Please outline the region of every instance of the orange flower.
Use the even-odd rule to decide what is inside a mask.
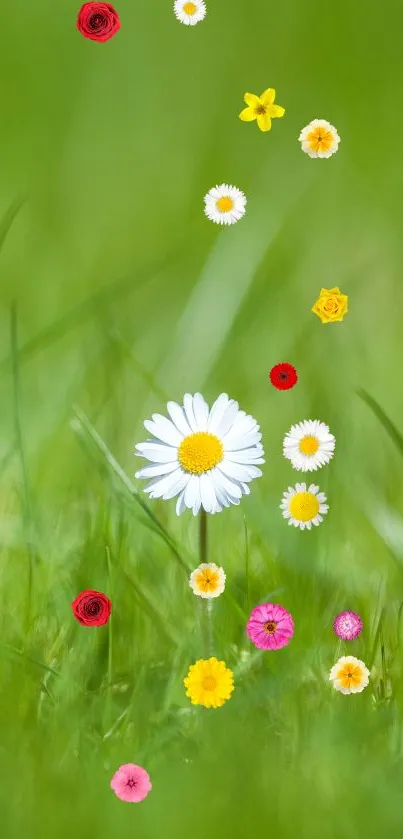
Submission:
[[[369,682],[370,672],[364,662],[352,656],[342,656],[332,668],[329,675],[329,681],[333,682],[333,687],[340,692],[344,694],[349,694],[362,692]]]

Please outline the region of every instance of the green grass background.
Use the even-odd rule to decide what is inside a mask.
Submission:
[[[276,835],[280,839],[401,838],[403,829],[402,649],[403,555],[402,419],[402,208],[401,9],[397,2],[268,3],[263,0],[209,0],[206,21],[191,30],[175,21],[170,0],[147,4],[116,0],[123,28],[111,42],[101,45],[81,38],[74,27],[79,4],[71,0],[12,0],[1,12],[0,236],[0,800],[3,837],[182,837]],[[198,563],[198,526],[189,513],[177,520],[173,502],[146,506],[135,479],[134,443],[146,438],[142,420],[188,390],[202,392],[210,403],[224,390],[261,422],[267,462],[248,499],[209,521],[209,557],[227,570],[227,591],[213,606],[213,652],[235,670],[236,689],[230,702],[216,712],[190,706],[181,683],[190,663],[207,654],[202,606],[188,588],[187,572]],[[331,507],[324,524],[312,533],[287,528],[278,508],[283,490],[298,477],[282,457],[282,438],[292,423],[308,417],[325,420],[337,438],[336,458],[317,475]],[[291,645],[277,654],[255,655],[244,634],[249,608],[272,597],[293,613],[297,629]],[[238,225],[222,231],[203,217],[203,195],[223,180],[241,187],[248,197],[248,214]],[[272,85],[287,113],[267,135],[237,119],[246,90],[258,93]],[[361,695],[344,697],[331,690],[326,676],[337,657],[348,651],[373,668],[370,687]],[[140,807],[120,802],[108,787],[111,774],[124,762],[142,763],[150,771],[154,791]],[[342,139],[338,155],[327,161],[311,160],[300,152],[300,128],[319,116],[335,124]],[[113,600],[113,617],[106,628],[86,631],[73,620],[70,603],[87,586],[105,591]],[[349,295],[350,312],[342,325],[323,326],[310,310],[321,286],[338,286]],[[334,615],[348,607],[360,612],[365,628],[359,640],[339,646],[331,628]],[[295,363],[301,380],[292,392],[280,394],[266,382],[269,368],[282,359]],[[377,402],[368,404],[356,392],[361,388]]]

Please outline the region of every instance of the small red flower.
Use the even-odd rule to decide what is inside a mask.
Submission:
[[[113,6],[108,3],[102,2],[87,2],[81,8],[77,20],[77,27],[81,34],[90,39],[100,42],[104,42],[113,37],[120,28],[120,21],[119,16]]]
[[[72,609],[75,617],[83,626],[100,626],[107,623],[111,614],[112,604],[109,598],[103,593],[91,590],[85,590],[76,597],[72,604]]]
[[[269,374],[270,380],[273,386],[280,390],[285,390],[293,388],[299,379],[295,368],[290,363],[279,363],[272,368]]]

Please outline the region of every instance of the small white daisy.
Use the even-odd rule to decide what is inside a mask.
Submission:
[[[325,120],[315,119],[300,132],[299,139],[301,143],[302,150],[312,158],[330,158],[338,149],[338,145],[341,140],[335,127]]]
[[[186,25],[195,25],[206,17],[206,6],[204,0],[192,0],[191,2],[187,2],[184,0],[176,0],[174,4],[174,11],[175,15],[180,22]]]
[[[290,431],[286,435],[283,442],[283,451],[284,457],[291,461],[292,465],[296,470],[306,472],[314,471],[328,463],[333,456],[335,447],[335,437],[330,433],[329,428],[326,424],[317,420],[305,420],[291,427]]]
[[[209,191],[204,198],[205,204],[205,215],[212,221],[218,224],[230,225],[235,223],[240,220],[245,213],[247,200],[243,192],[236,187],[226,184],[222,184],[216,186]]]
[[[136,473],[136,478],[152,479],[145,490],[152,499],[161,498],[167,500],[177,496],[176,512],[179,516],[187,507],[197,516],[201,506],[207,513],[215,513],[233,504],[238,505],[243,495],[250,492],[248,484],[262,474],[257,465],[265,462],[259,426],[253,417],[240,410],[237,402],[223,392],[214,403],[211,410],[200,393],[193,395],[185,394],[182,406],[174,402],[168,402],[167,409],[171,419],[155,413],[144,425],[154,438],[136,445],[136,454],[150,461],[152,465],[146,466]]]
[[[284,518],[288,520],[289,525],[294,525],[302,530],[306,529],[310,530],[313,525],[318,526],[323,520],[323,515],[327,513],[329,508],[325,502],[327,501],[325,494],[319,491],[319,487],[312,484],[307,488],[305,483],[300,484],[296,484],[295,488],[291,487],[283,494],[283,499],[280,506]]]
[[[225,588],[226,575],[223,568],[219,567],[214,563],[203,563],[191,573],[190,577],[189,584],[192,589],[194,594],[205,599],[215,598],[221,595]]]

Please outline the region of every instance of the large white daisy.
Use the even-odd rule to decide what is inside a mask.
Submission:
[[[222,184],[216,186],[209,191],[204,198],[205,204],[205,215],[212,221],[218,224],[230,225],[235,223],[240,220],[245,213],[247,200],[243,192],[236,187],[226,184]]]
[[[310,530],[313,525],[318,526],[323,520],[323,515],[327,513],[329,508],[326,503],[326,498],[325,494],[319,491],[319,487],[312,484],[307,488],[306,483],[296,484],[295,488],[291,487],[283,494],[283,498],[280,506],[284,518],[288,520],[288,524],[298,527],[302,530],[306,529]]]
[[[285,457],[291,461],[293,467],[297,470],[305,472],[314,471],[328,463],[333,456],[335,447],[335,437],[331,434],[328,426],[324,423],[318,420],[305,420],[291,427],[290,431],[286,435],[283,442],[283,453]]]
[[[174,11],[175,15],[180,22],[186,25],[194,25],[203,20],[206,15],[206,6],[204,0],[193,0],[189,2],[186,0],[176,0],[174,4]]]
[[[262,474],[257,465],[265,462],[259,426],[254,418],[238,408],[238,403],[224,393],[219,396],[210,410],[202,395],[196,392],[195,396],[185,394],[182,406],[172,401],[166,404],[170,419],[155,413],[151,419],[143,423],[154,438],[136,445],[136,454],[149,460],[152,464],[143,468],[136,473],[136,478],[151,479],[145,490],[152,499],[162,498],[167,500],[177,496],[176,512],[179,516],[186,508],[191,509],[196,516],[201,507],[208,513],[215,513],[232,504],[239,504],[242,495],[250,492],[248,484]]]
[[[302,150],[312,158],[328,158],[337,152],[340,141],[336,128],[327,121],[322,119],[315,119],[300,132],[299,139],[301,144]]]

